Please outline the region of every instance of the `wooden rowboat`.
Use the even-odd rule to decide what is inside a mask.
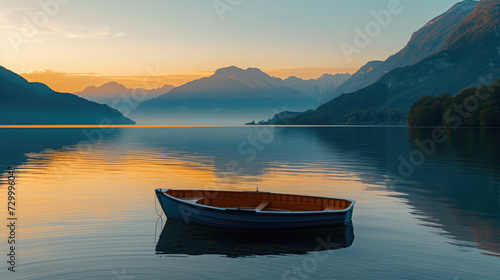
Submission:
[[[355,201],[351,200],[321,197],[254,192],[213,191],[156,189],[156,194],[162,208],[169,219],[180,221],[189,224],[228,229],[254,229],[258,230],[273,229],[302,229],[341,226],[347,225],[351,223],[353,209]]]

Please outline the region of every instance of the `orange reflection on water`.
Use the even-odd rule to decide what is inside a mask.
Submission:
[[[324,173],[318,172],[294,175],[290,171],[282,172],[279,166],[270,171],[257,176],[250,176],[231,174],[222,176],[211,163],[211,159],[203,157],[180,158],[163,154],[149,150],[135,150],[131,153],[111,153],[103,149],[95,149],[91,151],[46,151],[39,154],[28,154],[29,158],[26,164],[18,168],[18,183],[22,188],[24,211],[43,211],[44,215],[57,216],[68,211],[78,213],[86,212],[93,217],[109,217],[111,212],[123,211],[141,203],[136,198],[143,196],[152,196],[154,188],[198,189],[196,188],[255,190],[257,186],[263,191],[273,191],[294,192],[322,195],[332,195],[332,192],[356,192],[364,196],[371,194],[364,191],[364,185],[357,180],[354,174],[344,174],[343,176],[325,177]]]
[[[17,185],[18,189],[19,213],[25,229],[29,229],[28,233],[42,230],[39,226],[53,230],[60,226],[59,222],[73,220],[97,220],[104,222],[122,218],[131,215],[135,212],[142,212],[146,209],[154,211],[154,188],[174,186],[182,186],[186,188],[198,188],[214,181],[214,173],[207,167],[192,161],[185,161],[175,158],[160,158],[147,151],[133,151],[138,155],[128,154],[111,154],[103,150],[95,150],[91,153],[71,151],[48,151],[38,154],[31,154],[26,164],[18,167]],[[186,181],[187,176],[190,180]]]
[[[372,205],[378,200],[389,200],[386,196],[373,191],[367,192],[366,185],[359,181],[356,174],[328,172],[317,167],[309,167],[298,170],[284,165],[276,164],[263,170],[259,175],[249,175],[220,172],[215,166],[214,159],[209,157],[184,155],[177,152],[169,152],[153,149],[116,150],[105,145],[82,151],[70,146],[59,150],[46,150],[40,153],[30,153],[25,164],[18,166],[17,183],[18,187],[19,215],[22,219],[24,239],[70,235],[75,234],[75,230],[83,231],[82,225],[110,225],[131,217],[154,216],[156,199],[153,191],[157,188],[228,190],[238,190],[253,191],[259,187],[259,191],[304,194],[355,199],[359,202],[370,200]],[[98,229],[94,226],[89,226],[84,233],[91,234]]]

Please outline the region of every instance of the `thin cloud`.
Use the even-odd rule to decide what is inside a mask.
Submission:
[[[124,37],[132,39],[134,38],[132,37],[125,32],[118,32],[113,36],[118,37]]]
[[[66,38],[73,39],[73,38],[80,39],[88,39],[95,40],[108,38],[112,36],[109,26],[103,26],[95,28],[91,28],[81,27],[77,26],[77,27],[66,28],[66,30],[62,29],[59,34]]]
[[[125,32],[121,30],[113,30],[108,26],[103,25],[99,26],[89,26],[71,25],[60,22],[52,18],[51,17],[45,26],[39,27],[33,25],[33,29],[36,30],[35,36],[28,38],[30,42],[39,42],[64,38],[68,39],[91,40],[97,40],[115,38],[119,37],[126,38],[133,38]],[[32,14],[40,11],[26,8],[21,8],[17,9],[8,9],[0,11],[0,24],[4,32],[12,34],[23,35],[23,28],[26,28],[26,24],[25,19],[29,19],[32,18]]]
[[[64,25],[60,23],[54,23],[50,28],[53,32],[53,37],[61,37],[71,39],[83,39],[94,40],[107,39],[115,37],[129,37],[126,32],[121,31],[117,32],[112,31],[109,26],[104,26],[88,27],[72,25]]]

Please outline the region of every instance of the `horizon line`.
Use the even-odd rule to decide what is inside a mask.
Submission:
[[[101,128],[105,129],[112,128],[212,128],[232,128],[255,127],[406,127],[409,125],[0,125],[0,129],[20,129],[33,128],[48,129],[55,128],[59,129],[70,128]]]

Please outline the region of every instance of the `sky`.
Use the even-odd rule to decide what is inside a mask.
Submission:
[[[216,69],[229,66],[236,66],[241,68],[256,67],[274,76],[285,78],[292,75],[307,79],[320,77],[323,73],[353,73],[368,61],[383,60],[403,48],[413,33],[432,19],[446,11],[459,1],[455,0],[354,0],[154,0],[0,0],[0,65],[20,74],[29,80],[43,82],[59,92],[78,92],[91,85],[98,86],[108,81],[118,81],[129,87],[157,88],[167,83],[177,86],[194,79],[211,75]],[[375,21],[374,13],[390,13],[390,20],[374,29],[364,45],[355,44],[356,28],[363,30]],[[345,55],[346,46],[349,51],[356,50],[349,55]]]

